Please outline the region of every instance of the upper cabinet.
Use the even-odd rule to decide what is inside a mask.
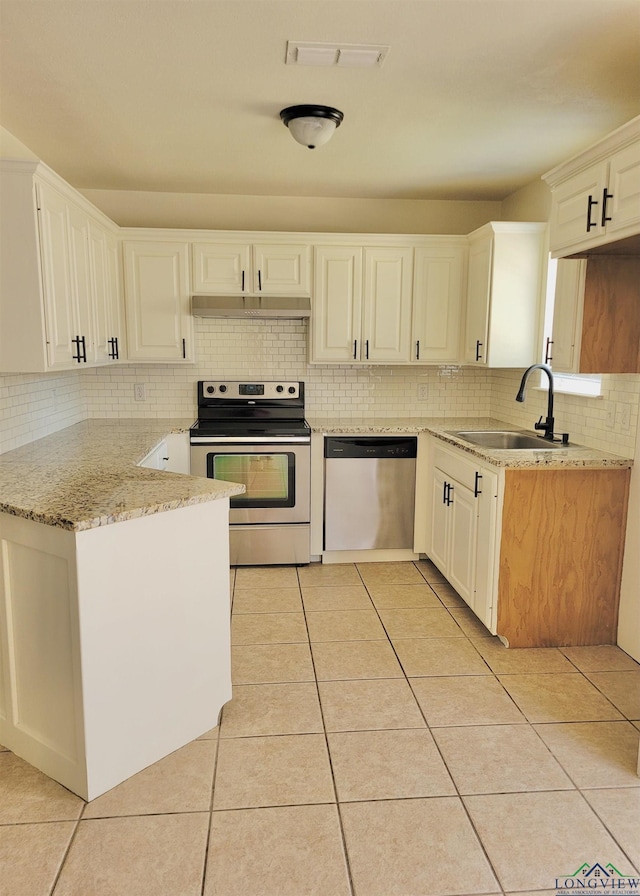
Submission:
[[[468,279],[464,353],[464,362],[490,367],[525,367],[537,361],[538,325],[541,299],[544,243],[546,224],[491,222],[469,235]]]
[[[557,265],[553,312],[552,335],[546,341],[544,362],[551,365],[555,372],[580,373],[580,355],[582,331],[582,318],[587,260],[581,259],[559,259]]]
[[[127,316],[128,357],[139,362],[193,362],[194,356],[193,321],[190,310],[189,247],[188,242],[140,240],[123,242],[125,292]]]
[[[466,268],[467,243],[465,238],[452,238],[448,243],[430,247],[415,248],[413,296],[411,356],[412,361],[428,364],[458,363],[460,359],[460,332]]]
[[[0,370],[7,372],[43,372],[113,362],[123,356],[121,297],[117,255],[117,227],[42,163],[4,161],[0,170],[2,185],[1,270],[0,307],[3,324],[0,334]]]
[[[314,247],[314,291],[312,316],[311,361],[341,363],[407,363],[410,357],[411,309],[413,262],[413,249],[405,247],[365,247],[334,245]]]
[[[562,257],[595,249],[605,252],[608,245],[640,235],[640,116],[586,151],[544,175],[544,179],[552,189],[552,202],[550,220],[550,247],[553,257]],[[637,244],[632,250],[637,254]],[[625,248],[620,245],[615,251]]]
[[[250,294],[265,295],[310,296],[311,249],[309,245],[280,243],[216,242],[193,242],[193,292],[201,294],[236,295]]]

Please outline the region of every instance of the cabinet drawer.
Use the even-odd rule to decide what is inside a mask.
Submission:
[[[476,474],[480,472],[482,468],[477,464],[444,449],[437,447],[434,452],[434,465],[452,479],[454,479],[474,492],[476,484]]]

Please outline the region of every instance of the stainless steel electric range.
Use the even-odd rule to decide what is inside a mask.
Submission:
[[[247,492],[231,498],[230,521],[230,560],[232,565],[308,564],[310,560],[310,473],[311,441],[310,428],[304,417],[304,382],[273,382],[199,381],[198,386],[198,419],[190,431],[191,474],[244,484]]]

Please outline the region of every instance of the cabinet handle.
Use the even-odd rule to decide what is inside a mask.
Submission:
[[[606,215],[607,207],[607,201],[612,198],[613,198],[613,194],[609,193],[606,186],[603,191],[602,203],[602,207],[601,226],[604,228],[607,222],[611,221],[611,217]]]
[[[241,289],[242,292],[246,291],[245,290],[245,272],[246,271],[242,270]]]
[[[481,351],[479,350],[483,347],[483,343],[478,340],[476,342],[476,347],[475,360],[478,361],[482,359]]]
[[[354,340],[353,359],[356,360],[357,358],[357,340],[358,339]]]
[[[258,290],[261,291],[262,291],[262,285],[261,274],[261,270],[258,270]]]
[[[443,504],[447,505],[447,500],[449,484],[445,481],[443,485]]]
[[[446,502],[448,507],[449,506],[453,503],[453,498],[452,496],[454,489],[453,485],[450,483],[448,483],[447,502]]]
[[[552,357],[551,348],[554,342],[549,336],[546,340],[545,359],[545,363],[548,364],[552,361]]]
[[[182,353],[183,359],[186,359],[187,355],[186,354],[186,340],[184,337],[182,340]]]
[[[587,217],[587,221],[586,232],[588,233],[593,228],[597,226],[597,222],[591,221],[591,211],[593,206],[597,206],[599,203],[593,199],[592,195],[589,195],[588,198]]]
[[[368,360],[369,358],[369,339],[365,340],[365,359]]]
[[[416,342],[416,360],[419,360],[420,358],[420,342],[418,339]]]
[[[79,335],[75,337],[70,341],[76,345],[76,350],[77,354],[72,354],[73,359],[79,363],[81,362],[80,339]]]
[[[115,349],[115,360],[119,360],[119,352],[118,337],[114,337]]]
[[[483,475],[476,471],[475,473],[474,492],[474,497],[477,497],[483,493],[479,487],[480,485],[480,481]]]

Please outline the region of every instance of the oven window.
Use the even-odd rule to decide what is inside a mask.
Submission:
[[[264,454],[245,454],[239,453],[209,453],[207,460],[207,474],[210,478],[244,484],[246,489],[245,493],[231,498],[230,503],[232,507],[293,507],[295,503],[295,455],[289,452],[271,452]]]

